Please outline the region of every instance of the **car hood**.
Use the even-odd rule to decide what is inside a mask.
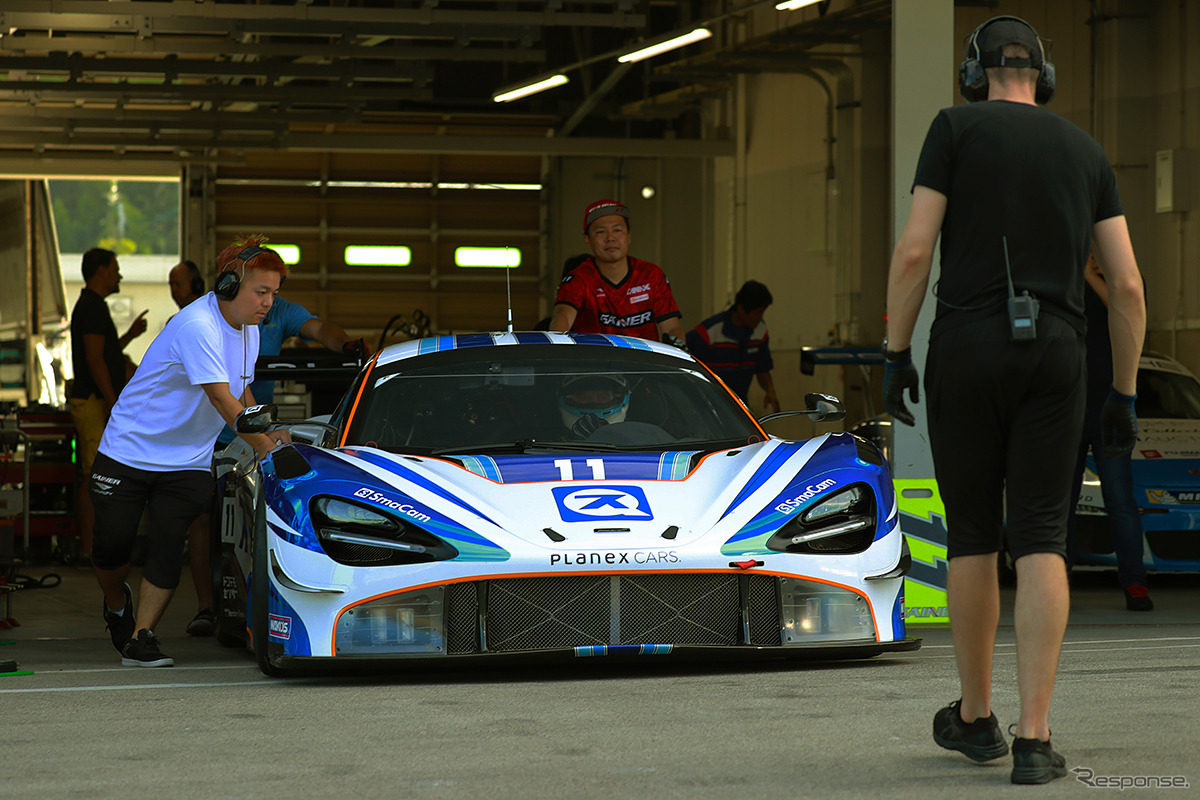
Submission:
[[[268,500],[277,513],[297,530],[309,497],[331,493],[414,517],[418,523],[450,541],[466,556],[488,557],[487,543],[498,549],[490,557],[499,559],[510,536],[551,549],[643,548],[684,545],[710,534],[722,537],[722,552],[732,555],[765,552],[765,541],[795,513],[818,503],[842,486],[866,481],[879,497],[879,536],[889,532],[894,520],[894,495],[885,465],[868,463],[874,448],[849,434],[828,434],[803,442],[774,440],[709,454],[692,451],[653,453],[562,453],[441,458],[393,454],[368,447],[346,447],[332,451],[300,445],[296,447],[314,469],[297,478],[268,481]]]

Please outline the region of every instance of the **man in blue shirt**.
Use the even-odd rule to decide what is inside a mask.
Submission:
[[[775,391],[771,374],[773,363],[769,347],[769,334],[763,318],[766,309],[773,301],[772,295],[764,284],[750,279],[739,290],[731,307],[703,321],[687,334],[686,340],[689,352],[709,367],[743,402],[748,404],[748,394],[752,377],[756,378],[765,393],[764,406],[778,412],[780,407]]]

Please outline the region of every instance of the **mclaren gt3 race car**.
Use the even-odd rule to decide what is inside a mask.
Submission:
[[[804,442],[772,438],[717,378],[683,350],[638,339],[581,334],[499,333],[433,337],[386,347],[362,368],[331,417],[291,425],[293,440],[260,462],[238,441],[218,458],[220,519],[218,571],[219,635],[225,644],[247,642],[268,675],[315,667],[492,656],[599,656],[737,653],[788,656],[863,657],[920,647],[905,635],[903,585],[908,563],[888,467],[875,446],[849,433],[827,433]],[[275,409],[263,405],[242,413],[240,431],[265,430]],[[810,418],[821,419],[844,413],[835,398],[810,394]]]

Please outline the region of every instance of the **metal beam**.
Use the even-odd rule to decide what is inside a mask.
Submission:
[[[392,61],[488,61],[524,63],[545,61],[545,51],[541,49],[506,48],[473,46],[417,47],[405,44],[392,46],[361,46],[350,44],[324,44],[313,42],[272,43],[241,42],[225,39],[186,39],[156,35],[148,38],[118,37],[47,37],[17,34],[0,37],[0,52],[45,53],[52,47],[55,52],[160,54],[164,55],[189,54],[228,57],[238,56],[255,57],[380,59]],[[8,58],[0,58],[1,69]],[[3,15],[0,11],[0,28]]]
[[[619,9],[606,13],[559,11],[548,8],[544,11],[483,11],[431,8],[402,8],[335,6],[316,6],[301,2],[293,5],[247,4],[232,2],[197,2],[193,0],[172,0],[168,2],[133,2],[117,0],[99,4],[92,0],[6,0],[4,12],[0,12],[0,25],[9,28],[44,30],[101,31],[115,33],[133,33],[208,32],[234,29],[249,33],[246,26],[255,25],[258,29],[252,32],[294,35],[300,26],[309,25],[313,36],[328,32],[330,25],[354,24],[367,26],[405,24],[415,26],[434,24],[457,25],[517,25],[622,28],[643,28],[646,24],[646,15],[629,13]],[[273,24],[279,24],[279,30],[272,30]]]
[[[34,143],[25,135],[0,132],[0,147],[11,150],[10,155],[34,159],[63,157],[59,147],[112,151],[133,159],[139,151],[153,158],[161,158],[164,152],[204,153],[219,148],[221,152],[249,149],[303,152],[370,152],[394,154],[518,155],[559,157],[566,156],[598,156],[710,158],[733,156],[734,143],[726,140],[559,138],[522,136],[408,135],[400,133],[351,133],[265,132],[260,135],[239,132],[229,133],[214,132],[209,136],[158,135],[151,146],[141,146],[127,134],[77,131],[72,133],[39,133]]]

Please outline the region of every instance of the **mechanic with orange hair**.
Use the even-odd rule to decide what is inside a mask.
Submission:
[[[115,404],[88,483],[96,514],[93,565],[104,596],[103,613],[113,644],[127,666],[172,666],[174,660],[162,653],[154,632],[180,579],[184,538],[191,521],[204,510],[213,490],[210,462],[219,430],[255,401],[249,387],[259,343],[258,324],[270,309],[286,267],[276,252],[261,246],[263,237],[251,237],[224,250],[217,258],[218,276],[216,288],[176,314],[149,347],[140,367]],[[136,610],[126,578],[142,511],[149,513],[150,536]],[[243,436],[262,457],[289,438],[285,431]]]

